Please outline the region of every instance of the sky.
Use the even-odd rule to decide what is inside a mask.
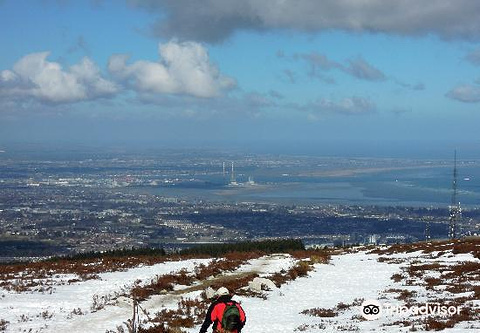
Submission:
[[[152,146],[165,147],[210,147],[254,149],[276,152],[311,152],[315,154],[392,155],[407,151],[452,153],[454,148],[476,154],[480,151],[479,124],[480,118],[480,2],[473,0],[387,1],[381,0],[85,0],[0,0],[0,147],[18,143]]]

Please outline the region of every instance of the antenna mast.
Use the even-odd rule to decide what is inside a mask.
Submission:
[[[455,239],[457,236],[457,225],[461,218],[461,211],[460,202],[457,201],[457,155],[455,149],[454,158],[454,169],[453,173],[452,192],[452,199],[451,204],[449,207],[450,214],[449,219],[449,226],[448,237],[451,239]]]
[[[430,227],[430,221],[427,221],[425,227],[425,241],[428,242],[431,240]]]

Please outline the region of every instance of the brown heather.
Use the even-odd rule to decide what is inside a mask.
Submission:
[[[339,314],[335,311],[331,309],[319,308],[312,308],[314,309],[310,309],[302,311],[301,314],[318,317],[334,317],[338,315]]]
[[[472,237],[463,239],[455,240],[422,242],[407,244],[396,244],[384,249],[374,249],[369,253],[373,253],[381,255],[389,255],[397,253],[409,253],[419,251],[421,251],[426,254],[439,251],[438,256],[442,255],[446,251],[451,250],[454,254],[465,253],[472,253],[475,257],[480,259],[480,237]]]

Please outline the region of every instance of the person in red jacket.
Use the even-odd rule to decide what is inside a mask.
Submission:
[[[240,304],[232,300],[232,296],[226,287],[219,288],[215,294],[216,299],[214,301],[210,306],[207,312],[206,317],[200,329],[200,333],[206,333],[209,327],[213,322],[213,333],[221,333],[225,332],[234,333],[240,333],[246,321],[246,317],[245,313]],[[236,319],[237,323],[233,329],[228,330],[222,326],[222,321],[225,322],[224,314],[226,309],[232,306],[233,305],[239,310],[228,311],[234,313],[233,317],[235,317],[235,313],[238,313],[238,319]]]

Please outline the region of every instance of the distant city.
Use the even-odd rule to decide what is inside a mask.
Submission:
[[[2,150],[0,156],[0,261],[8,261],[20,258],[70,254],[87,251],[99,251],[136,247],[162,247],[172,250],[198,243],[221,242],[289,237],[300,238],[309,246],[340,246],[356,244],[391,244],[449,237],[449,207],[452,195],[453,165],[452,160],[434,160],[343,158],[279,155],[260,155],[211,151],[156,151],[130,153],[119,151],[33,153]],[[457,227],[457,236],[477,234],[480,227],[480,192],[478,184],[480,160],[458,160],[457,198],[465,203]]]

